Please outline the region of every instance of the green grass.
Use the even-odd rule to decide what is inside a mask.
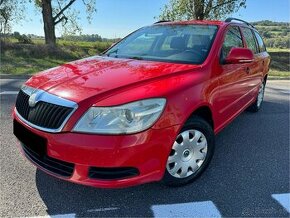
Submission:
[[[267,48],[267,50],[269,53],[274,52],[288,52],[290,55],[290,49],[286,48]]]
[[[91,56],[99,54],[109,47],[112,44],[108,42],[76,42],[59,40],[57,48],[55,49],[50,48],[44,45],[44,41],[40,39],[41,40],[33,40],[34,45],[29,45],[17,44],[13,39],[8,42],[1,43],[0,64],[1,65],[0,74],[22,75],[33,74],[68,62]]]
[[[270,78],[272,77],[279,78],[283,78],[287,79],[285,78],[289,79],[290,77],[290,72],[288,71],[289,72],[284,71],[280,71],[270,70],[269,74]]]
[[[5,57],[1,57],[1,73],[6,74],[17,75],[21,75],[34,74],[34,73],[60,65],[66,62],[66,60],[49,58],[50,57],[40,59],[38,58],[26,57],[28,58],[21,57],[3,56]]]
[[[267,49],[271,57],[271,62],[269,76],[275,77],[279,77],[288,78],[290,77],[290,49],[286,49],[270,48],[272,49]]]

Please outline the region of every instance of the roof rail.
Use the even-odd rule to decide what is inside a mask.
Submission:
[[[167,22],[172,22],[168,20],[161,20],[154,23],[155,24]]]
[[[226,22],[230,22],[234,20],[239,21],[246,24],[247,25],[255,29],[254,25],[251,24],[241,19],[235,18],[230,17],[232,18],[228,18],[224,21]]]

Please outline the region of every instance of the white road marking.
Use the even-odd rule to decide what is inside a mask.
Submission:
[[[206,217],[221,217],[221,214],[215,205],[212,201],[204,201],[202,202],[183,203],[179,204],[157,205],[153,205],[151,208],[154,214],[154,217]]]
[[[74,213],[69,213],[68,214],[64,214],[50,215],[42,216],[38,216],[28,217],[31,218],[75,218],[76,216],[76,214]],[[118,210],[121,208],[115,207],[105,207],[107,208],[102,208],[87,210],[88,213],[97,212],[101,212],[114,210]]]
[[[290,94],[290,90],[285,90],[287,91],[281,91],[281,92],[286,94]]]
[[[4,91],[0,93],[0,95],[17,95],[18,93],[18,91]]]
[[[111,208],[106,208],[92,209],[86,211],[88,212],[99,212],[108,211],[117,210],[120,208],[115,207],[109,207]]]
[[[76,216],[75,212],[70,214],[66,214],[50,215],[40,216],[28,217],[31,218],[75,218]],[[92,209],[86,211],[88,212],[103,212],[108,211],[117,210],[120,208],[114,207],[110,207],[108,208],[104,208]]]
[[[49,217],[51,218],[75,218],[76,216],[76,214],[72,214],[74,213],[70,214],[66,214],[58,215],[53,215]]]
[[[76,216],[76,214],[72,213],[70,214],[65,214],[53,215],[49,216],[51,215],[41,216],[29,217],[32,218],[75,218]]]
[[[283,194],[272,194],[272,198],[274,198],[283,208],[287,210],[288,213],[290,213],[290,193],[285,193]]]

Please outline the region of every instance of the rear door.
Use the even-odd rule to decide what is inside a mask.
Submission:
[[[251,63],[244,64],[247,69],[246,79],[245,81],[247,86],[246,91],[247,95],[245,97],[248,102],[252,101],[256,97],[258,89],[262,81],[263,75],[263,71],[262,67],[263,63],[262,64],[263,59],[261,55],[260,54],[256,38],[254,34],[253,30],[247,27],[241,27],[241,31],[244,37],[245,47],[246,47],[252,50],[254,54],[254,61]]]
[[[263,40],[257,31],[254,30],[255,38],[256,36],[259,52],[259,54],[257,56],[259,62],[261,66],[261,68],[260,70],[262,71],[263,77],[267,74],[269,70],[270,60],[270,55],[267,53],[265,44],[264,44]]]

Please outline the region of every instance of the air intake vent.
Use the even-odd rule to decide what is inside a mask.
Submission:
[[[131,177],[138,176],[139,174],[139,173],[138,169],[130,167],[111,168],[104,168],[90,167],[89,172],[89,178],[95,179],[108,180],[112,180],[123,179]]]

